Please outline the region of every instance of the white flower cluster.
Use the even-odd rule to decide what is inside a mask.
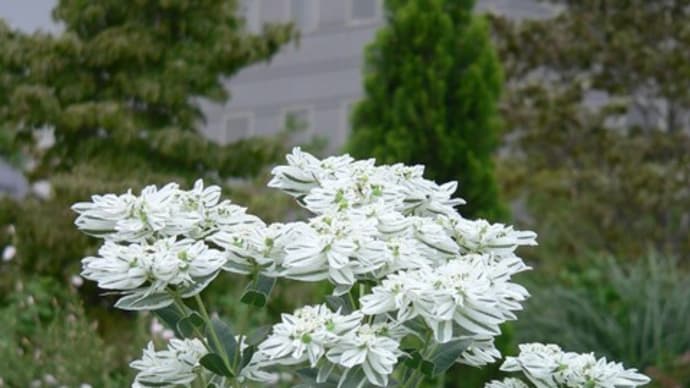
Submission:
[[[127,309],[158,309],[172,304],[175,298],[197,295],[222,270],[253,277],[256,290],[264,292],[262,278],[285,278],[309,282],[328,281],[335,287],[331,301],[342,308],[335,312],[324,305],[302,307],[292,314],[285,314],[264,341],[254,340],[250,349],[240,336],[236,370],[229,372],[214,364],[215,353],[201,359],[209,349],[199,339],[171,340],[170,349],[156,353],[151,345],[132,366],[140,370],[135,385],[188,385],[200,374],[216,370],[216,386],[225,386],[228,378],[274,384],[282,365],[306,364],[318,370],[317,383],[338,378],[341,385],[356,386],[366,383],[385,387],[402,357],[431,373],[448,368],[453,361],[480,367],[502,357],[493,344],[503,322],[514,320],[529,292],[511,280],[515,274],[530,269],[515,253],[517,247],[536,244],[535,232],[513,230],[510,226],[463,218],[454,207],[465,202],[453,196],[457,183],[438,184],[423,177],[423,166],[376,166],[374,160],[355,160],[347,155],[320,160],[296,147],[287,158],[289,164],[275,168],[269,186],[285,191],[315,215],[304,222],[266,224],[240,207],[220,199],[220,188],[198,182],[187,192],[173,184],[147,187],[139,194],[93,196],[92,201],[73,205],[79,230],[105,240],[96,256],[84,258],[82,276],[97,282],[101,288],[125,294],[115,306]],[[575,355],[533,345],[503,364],[504,371],[523,371],[538,388],[562,386],[631,387],[645,383],[646,377],[590,355]],[[526,387],[517,379],[488,383],[489,388]],[[214,328],[205,312],[186,323],[202,319],[207,328]],[[416,338],[417,345],[400,350],[404,338]],[[453,355],[441,361],[437,354],[446,351]],[[402,376],[410,381],[418,370]]]
[[[204,371],[198,361],[208,352],[203,343],[197,339],[171,339],[167,349],[159,351],[154,350],[153,342],[149,342],[140,360],[133,361],[130,366],[139,371],[132,386],[134,388],[140,388],[154,386],[163,387],[188,386]]]
[[[388,378],[402,353],[399,349],[399,342],[405,331],[397,330],[384,323],[371,325],[362,323],[363,315],[359,312],[344,315],[330,310],[324,305],[302,307],[291,314],[283,314],[281,323],[275,325],[271,335],[260,344],[250,366],[263,368],[273,365],[291,365],[308,362],[311,367],[319,367],[318,382],[324,382],[338,365],[347,371],[358,366],[362,368],[367,379],[373,384],[379,386],[388,386]]]
[[[511,282],[512,275],[530,269],[514,253],[518,245],[536,245],[534,232],[514,231],[510,226],[463,219],[454,207],[464,201],[451,197],[457,186],[455,181],[442,185],[423,178],[423,166],[376,166],[373,160],[356,161],[347,155],[320,160],[296,148],[288,158],[288,165],[275,168],[269,186],[278,188],[296,197],[309,210],[317,215],[308,222],[294,226],[284,246],[285,254],[274,266],[280,276],[309,281],[329,279],[335,286],[335,295],[345,294],[359,280],[373,280],[376,284],[371,293],[360,298],[361,312],[366,315],[385,316],[398,325],[420,316],[433,332],[435,341],[445,343],[455,339],[472,339],[472,344],[457,361],[473,365],[483,365],[501,357],[493,345],[493,337],[499,334],[499,324],[516,318],[515,313],[529,294],[522,286]]]
[[[227,253],[208,246],[205,240],[225,230],[238,229],[250,224],[264,225],[258,218],[246,214],[245,209],[226,201],[220,201],[220,188],[216,186],[205,187],[200,179],[190,191],[183,191],[175,184],[169,184],[160,189],[150,186],[144,188],[139,196],[134,196],[130,191],[122,195],[110,194],[92,197],[92,202],[77,203],[72,207],[79,215],[75,223],[79,229],[86,233],[106,240],[96,255],[82,260],[82,277],[95,281],[104,289],[118,291],[128,295],[120,300],[135,301],[157,294],[162,296],[158,302],[157,308],[173,302],[164,296],[166,289],[174,289],[183,297],[191,296],[201,291],[228,262]],[[119,308],[138,309],[131,303],[118,303]]]
[[[77,203],[71,208],[80,214],[75,223],[82,232],[116,242],[148,241],[164,237],[177,236],[195,239],[200,239],[218,230],[219,227],[226,225],[230,226],[244,223],[260,222],[257,218],[245,214],[245,209],[225,201],[220,202],[220,186],[210,186],[205,188],[202,181],[198,180],[192,190],[182,191],[177,184],[171,183],[159,189],[155,186],[146,186],[137,197],[130,191],[121,195],[109,194],[101,196],[94,195],[91,202]]]
[[[444,343],[461,336],[491,336],[500,334],[499,325],[509,319],[516,319],[512,311],[520,309],[520,302],[528,296],[526,289],[508,282],[510,271],[499,273],[494,268],[490,257],[471,254],[431,269],[404,271],[388,276],[380,286],[374,287],[373,293],[361,298],[362,310],[365,314],[374,315],[395,311],[397,320],[404,321],[420,316],[433,331],[435,340]]]
[[[647,384],[650,380],[647,376],[639,373],[634,369],[625,369],[621,363],[609,362],[604,358],[597,359],[592,353],[582,354],[562,351],[557,345],[549,344],[532,343],[519,345],[520,353],[517,357],[508,357],[501,367],[501,370],[512,372],[522,372],[535,387],[540,388],[578,387],[597,388],[612,388],[635,387]],[[485,388],[502,388],[529,387],[523,382],[511,378],[500,382],[496,381],[486,384]]]

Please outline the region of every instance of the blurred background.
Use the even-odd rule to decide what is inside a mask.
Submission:
[[[0,361],[0,387],[127,387],[134,375],[128,366],[152,335],[162,345],[172,334],[151,316],[115,310],[95,286],[79,277],[80,258],[95,253],[98,242],[77,233],[70,205],[95,193],[116,192],[175,181],[188,188],[197,177],[222,186],[226,196],[268,221],[297,219],[305,215],[290,199],[265,188],[269,171],[296,144],[320,156],[343,152],[384,162],[425,163],[427,176],[439,181],[459,180],[459,195],[469,202],[459,210],[465,217],[508,223],[538,232],[540,246],[520,252],[535,270],[520,277],[533,296],[518,321],[505,326],[498,345],[504,354],[515,354],[517,343],[530,341],[557,342],[569,351],[594,352],[650,374],[656,387],[690,387],[690,22],[690,0],[243,0],[1,0],[0,5]],[[268,306],[257,315],[237,300],[243,281],[224,274],[205,294],[210,306],[241,329],[278,320],[279,313],[318,300],[324,289],[280,281]],[[447,387],[481,387],[484,380],[501,376],[496,367],[479,370],[457,366],[443,384]]]

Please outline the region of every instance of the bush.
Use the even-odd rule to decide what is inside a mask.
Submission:
[[[674,386],[688,386],[690,382],[688,358],[690,354],[690,331],[687,326],[690,321],[690,274],[680,269],[675,260],[651,255],[648,259],[623,267],[618,261],[611,259],[601,262],[593,261],[590,269],[584,272],[565,276],[565,284],[543,286],[533,292],[533,296],[517,323],[516,333],[521,341],[557,341],[565,348],[575,351],[591,351],[646,370],[660,381],[665,379],[676,382]]]
[[[136,338],[142,331],[130,330],[119,334],[120,341],[108,343],[100,336],[98,324],[87,317],[74,290],[68,292],[65,286],[49,278],[37,278],[27,282],[17,281],[14,289],[0,304],[0,326],[2,330],[0,337],[0,381],[10,387],[59,386],[77,387],[84,383],[94,387],[122,387],[131,380],[131,372],[127,365],[144,341]]]

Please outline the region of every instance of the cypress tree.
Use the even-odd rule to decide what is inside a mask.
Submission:
[[[419,163],[426,165],[426,174],[440,183],[456,179],[459,183],[459,195],[469,202],[460,211],[467,216],[494,219],[504,217],[505,211],[499,202],[498,189],[493,174],[492,153],[496,145],[500,122],[497,113],[497,104],[502,84],[502,71],[490,39],[488,25],[484,18],[473,14],[474,0],[387,0],[385,4],[386,24],[378,33],[374,41],[366,48],[364,78],[365,98],[355,106],[352,116],[352,132],[347,151],[358,157],[374,157],[381,163],[403,162],[409,164]]]

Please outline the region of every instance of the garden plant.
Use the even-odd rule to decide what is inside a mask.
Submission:
[[[83,259],[82,276],[97,282],[101,289],[121,295],[115,306],[124,310],[151,310],[177,334],[164,349],[156,349],[151,342],[132,366],[138,371],[133,387],[187,386],[224,387],[284,385],[310,387],[418,386],[424,382],[440,377],[457,362],[481,367],[502,358],[493,344],[503,322],[514,320],[529,294],[525,288],[511,280],[513,275],[530,269],[514,252],[519,246],[536,245],[536,234],[483,220],[464,219],[455,209],[465,201],[453,197],[457,182],[439,184],[423,177],[424,166],[376,165],[374,160],[355,160],[348,155],[318,159],[296,147],[287,157],[288,164],[274,168],[269,186],[295,197],[313,216],[305,221],[268,224],[228,200],[221,200],[221,188],[198,181],[190,191],[171,183],[163,187],[148,186],[139,193],[95,195],[91,201],[74,204],[79,230],[104,241],[97,255]],[[556,344],[521,344],[519,356],[504,359],[501,369],[522,375],[486,383],[488,388],[525,387],[638,387],[650,381],[645,375],[604,358],[562,351]],[[261,308],[270,296],[274,284],[281,279],[331,283],[333,291],[321,304],[307,305],[281,315],[281,322],[246,333],[235,333],[231,326],[210,313],[199,294],[222,270],[245,276],[250,280],[241,301]]]

